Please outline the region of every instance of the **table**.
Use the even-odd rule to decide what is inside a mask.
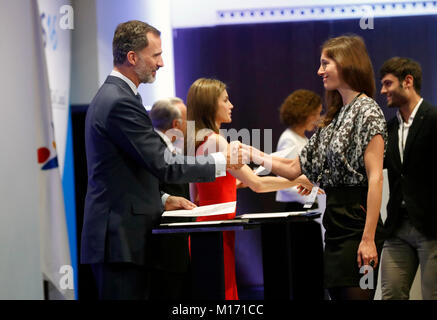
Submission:
[[[194,299],[209,300],[224,300],[224,279],[222,231],[238,231],[256,228],[261,228],[262,242],[264,282],[264,296],[265,300],[291,299],[295,300],[314,299],[322,300],[324,296],[323,281],[323,248],[320,224],[314,220],[321,215],[317,212],[309,212],[303,215],[287,214],[282,212],[268,214],[268,218],[258,214],[258,217],[244,218],[253,215],[245,215],[239,216],[232,220],[200,222],[172,223],[164,224],[153,230],[152,234],[175,233],[189,233],[191,240],[191,261],[193,277],[192,287]]]

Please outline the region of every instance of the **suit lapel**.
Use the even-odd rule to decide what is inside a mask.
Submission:
[[[114,76],[109,75],[105,81],[105,83],[110,83],[114,84],[123,89],[123,90],[126,94],[127,95],[132,97],[136,101],[135,105],[139,108],[148,116],[148,114],[141,100],[141,95],[139,99],[132,90],[130,86],[122,79]]]
[[[403,164],[407,162],[410,151],[414,142],[417,137],[418,133],[423,125],[424,120],[427,109],[424,100],[419,107],[418,105],[418,109],[413,121],[413,122],[408,132],[408,134],[404,151]]]
[[[400,169],[402,165],[401,162],[399,148],[399,134],[398,136],[399,124],[397,118],[394,118],[391,124],[390,125],[388,135],[389,133],[388,140],[389,140],[388,147],[388,152],[393,161],[396,166],[396,167]]]
[[[137,99],[137,98],[134,93],[130,87],[123,79],[113,76],[109,75],[106,80],[105,83],[111,83],[115,84],[123,89],[127,95],[131,96]]]

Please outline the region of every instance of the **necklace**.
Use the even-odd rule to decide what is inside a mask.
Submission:
[[[343,113],[342,120],[339,122],[340,113],[339,111],[338,113],[333,124],[332,133],[331,133],[329,141],[326,146],[327,151],[331,143],[334,135],[337,130],[336,129],[338,121],[339,123],[339,124],[338,128],[340,128],[347,112],[349,108],[353,105],[360,95],[361,96],[364,92],[360,92],[348,105],[344,105],[348,107],[347,108]],[[318,176],[318,177],[316,182],[318,186],[320,182],[324,173],[328,174],[329,172],[326,167],[327,165],[327,154],[326,154],[322,168]],[[319,137],[317,138],[320,138],[320,129],[319,132]]]

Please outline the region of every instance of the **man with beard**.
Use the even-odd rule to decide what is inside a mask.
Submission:
[[[390,192],[390,196],[387,208],[387,219],[385,223],[388,233],[388,237],[384,245],[381,265],[382,299],[408,299],[411,286],[419,265],[421,269],[421,277],[422,295],[424,299],[437,299],[437,212],[435,200],[435,186],[437,179],[437,158],[435,148],[437,137],[437,108],[424,101],[420,96],[422,73],[420,65],[411,59],[395,57],[386,61],[381,68],[380,77],[382,86],[381,93],[386,96],[388,107],[397,108],[397,115],[388,122],[388,143],[385,160],[385,166],[388,172]]]
[[[230,165],[230,160],[236,162],[235,155],[227,151],[226,159],[222,153],[215,153],[202,159],[189,158],[174,154],[167,149],[165,144],[155,131],[138,94],[139,83],[153,83],[157,70],[163,66],[160,33],[157,29],[141,21],[130,21],[117,26],[113,40],[114,68],[92,101],[87,112],[85,130],[88,182],[82,236],[81,263],[90,264],[95,278],[100,299],[147,299],[150,295],[150,273],[153,248],[150,241],[152,228],[159,224],[163,210],[191,209],[196,206],[186,199],[164,194],[159,189],[160,182],[171,183],[206,182],[212,181],[217,177],[226,175],[226,168],[241,168],[241,164]],[[242,163],[240,151],[238,162]]]

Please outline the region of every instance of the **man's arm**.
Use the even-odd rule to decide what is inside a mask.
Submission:
[[[132,102],[128,99],[121,101],[111,110],[106,123],[107,132],[113,142],[133,159],[152,173],[162,182],[174,183],[203,182],[213,181],[215,177],[223,175],[223,163],[217,165],[219,156],[214,156],[210,155],[202,157],[187,157],[172,154],[162,142],[160,138],[153,129],[152,124],[147,115]],[[229,167],[227,161],[225,167]]]

